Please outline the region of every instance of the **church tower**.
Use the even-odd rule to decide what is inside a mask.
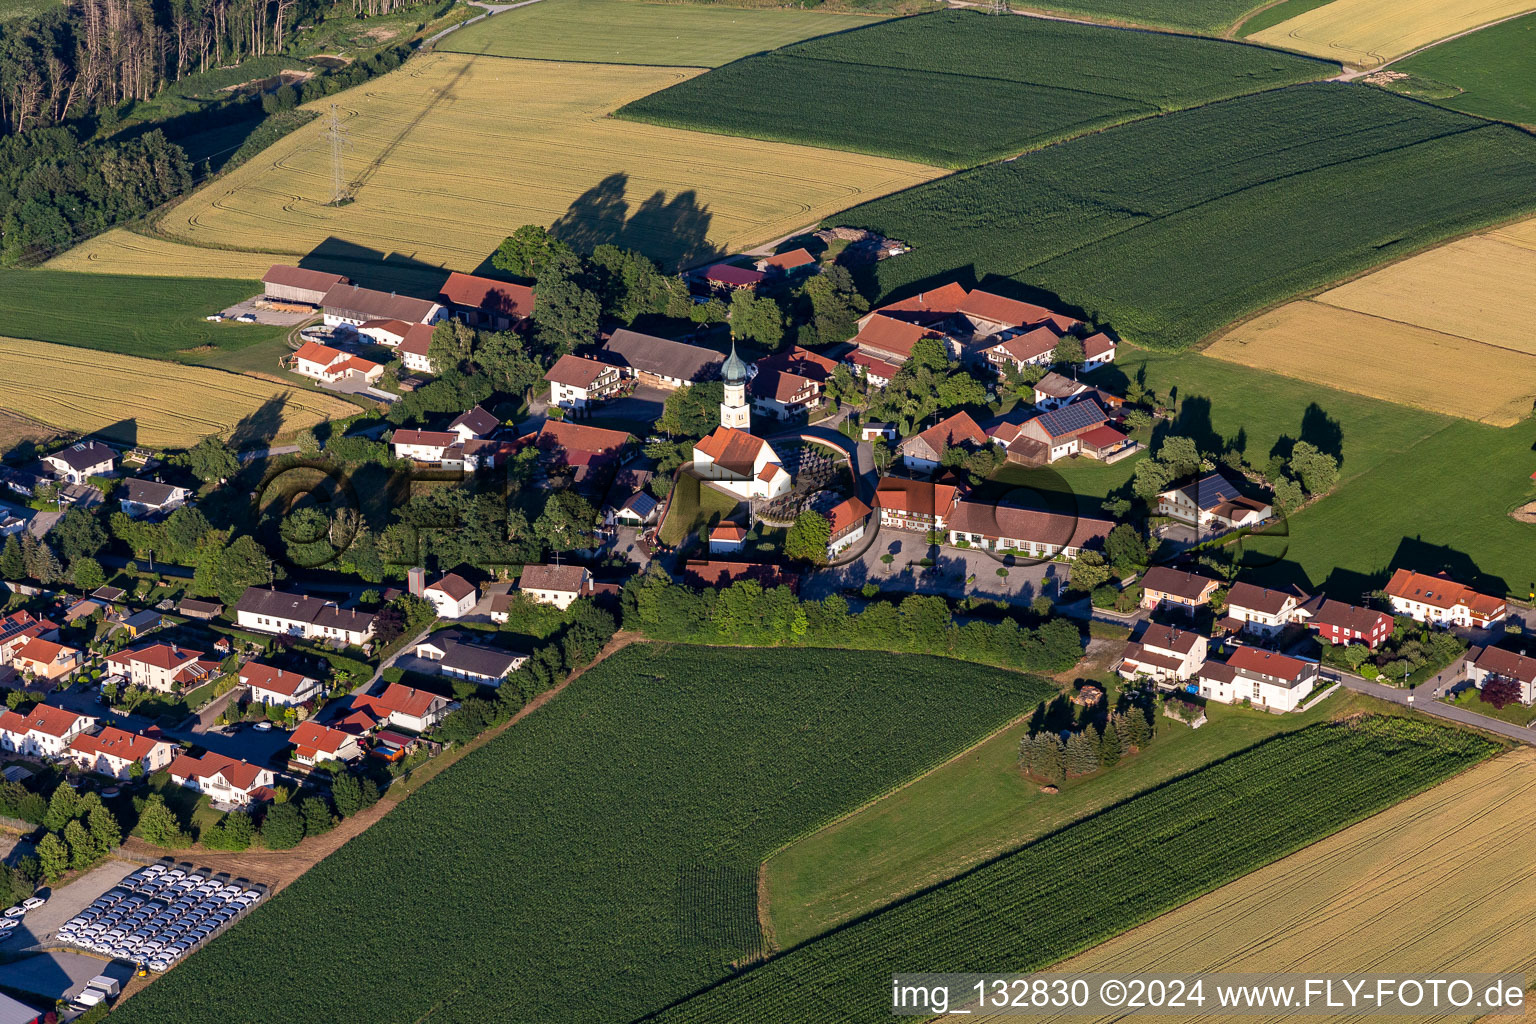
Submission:
[[[737,354],[733,342],[730,354],[722,368],[722,376],[724,383],[724,399],[720,408],[720,421],[722,426],[750,432],[750,408],[746,399],[747,365]]]

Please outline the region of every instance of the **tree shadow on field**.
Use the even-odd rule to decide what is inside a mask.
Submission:
[[[549,228],[550,233],[581,253],[589,253],[598,245],[610,244],[645,254],[671,269],[690,266],[725,254],[707,239],[712,217],[708,207],[700,204],[695,190],[678,192],[670,199],[659,189],[632,209],[627,197],[628,177],[624,172],[614,172],[577,198]]]
[[[396,253],[389,254],[332,236],[320,243],[297,263],[303,269],[336,274],[346,277],[361,287],[436,300],[451,271]]]
[[[231,431],[231,443],[235,449],[268,443],[277,436],[283,426],[283,412],[289,397],[287,393],[280,393],[273,396],[237,423]]]

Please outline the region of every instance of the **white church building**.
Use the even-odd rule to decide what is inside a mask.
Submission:
[[[750,407],[746,395],[748,372],[745,362],[738,357],[733,345],[731,353],[722,368],[724,399],[721,405],[721,426],[693,446],[693,468],[698,477],[718,482],[723,488],[744,498],[770,499],[789,492],[792,480],[778,455],[768,443],[750,433]]]

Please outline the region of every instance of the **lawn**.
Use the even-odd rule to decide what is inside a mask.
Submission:
[[[715,67],[752,54],[825,33],[833,33],[870,24],[875,18],[790,9],[765,9],[644,2],[640,0],[544,0],[534,5],[495,16],[451,34],[438,45],[440,50],[496,56],[560,61],[643,65]]]
[[[658,535],[662,543],[673,546],[683,543],[690,533],[708,523],[712,523],[729,516],[741,502],[713,487],[706,486],[696,477],[689,473],[681,473],[677,477],[670,507]]]
[[[654,1017],[661,1024],[839,1021],[854,1024],[891,1019],[889,976],[900,971],[1031,973],[1091,947],[1347,827],[1492,756],[1502,748],[1473,734],[1414,718],[1369,716],[1288,732],[1091,815],[956,878],[780,955]]]
[[[1468,688],[1445,702],[1472,712],[1522,727],[1529,726],[1536,718],[1536,709],[1517,703],[1508,705],[1501,709],[1480,699],[1480,691],[1475,688]]]
[[[1409,73],[1409,79],[1393,83],[1390,87],[1467,113],[1536,126],[1536,14],[1511,20],[1445,43],[1394,65],[1392,70]]]
[[[777,944],[786,950],[850,918],[878,909],[922,887],[952,878],[978,863],[1019,846],[1135,794],[1212,763],[1270,736],[1366,706],[1365,698],[1336,695],[1305,714],[1286,716],[1215,704],[1208,706],[1209,723],[1197,730],[1159,717],[1153,744],[1110,770],[1069,780],[1058,795],[1045,794],[1017,770],[1019,742],[1028,731],[1028,721],[1018,722],[932,773],[876,803],[776,853],[766,864],[769,918]]]
[[[204,317],[261,292],[259,280],[196,277],[158,278],[34,269],[30,270],[0,270],[0,335],[39,340],[130,355],[162,358],[209,345],[230,351],[286,335],[286,329],[244,324],[206,322]]]
[[[1338,65],[1249,46],[1185,36],[1144,33],[1033,18],[994,18],[972,11],[950,11],[886,22],[747,58],[626,105],[617,116],[673,127],[848,150],[951,167],[965,167],[1152,114],[1336,74]]]
[[[1400,0],[1335,0],[1248,36],[1250,41],[1332,58],[1363,67],[1373,67],[1456,34],[1504,18],[1533,10],[1532,0],[1443,0],[1405,4]]]
[[[844,212],[825,222],[869,228],[912,245],[914,251],[879,263],[869,289],[880,296],[907,294],[957,277],[1077,310],[1140,344],[1181,348],[1248,313],[1464,232],[1506,220],[1536,207],[1536,138],[1522,131],[1351,84],[1314,84],[1269,91],[1132,123],[948,177]]]
[[[227,1021],[228,1009],[207,997],[262,950],[286,949],[289,955],[265,963],[263,996],[242,1010],[242,1024],[281,1024],[302,1019],[470,1022],[561,1019],[575,1024],[634,1020],[728,975],[728,965],[757,947],[755,869],[764,854],[964,748],[1037,701],[1050,686],[1032,677],[933,658],[816,650],[798,652],[635,644],[586,673],[546,706],[453,766],[202,952],[116,1010],[123,1023],[176,1021],[199,1024]],[[310,942],[320,921],[335,941]],[[390,985],[365,965],[389,964]]]
[[[1272,6],[1256,12],[1242,22],[1236,34],[1237,38],[1244,38],[1331,2],[1333,0],[1282,0]]]
[[[1249,12],[1262,5],[1254,0],[1042,0],[1015,5],[1023,9],[1055,11],[1111,21],[1192,31],[1218,35]]]

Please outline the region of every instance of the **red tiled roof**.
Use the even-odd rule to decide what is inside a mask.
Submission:
[[[1050,310],[1044,307],[1012,299],[978,289],[972,291],[958,306],[958,311],[988,321],[1018,327],[1049,323],[1064,332],[1080,323],[1076,319]]]
[[[1030,361],[1053,351],[1062,336],[1049,326],[1042,326],[1018,335],[991,347],[1020,362]]]
[[[787,252],[775,254],[761,261],[764,265],[777,267],[785,270],[798,268],[816,262],[814,257],[804,248],[798,248]]]
[[[1260,674],[1272,676],[1289,681],[1295,680],[1305,673],[1308,666],[1305,662],[1277,653],[1247,646],[1239,646],[1227,660],[1227,664],[1233,667]]]
[[[310,340],[295,352],[295,360],[302,360],[316,363],[328,367],[344,355],[341,351]]]
[[[958,412],[916,435],[935,453],[941,456],[947,447],[968,443],[983,446],[989,442],[988,436],[966,412]]]
[[[434,702],[444,699],[426,691],[419,690],[396,683],[390,683],[376,700],[380,707],[412,717],[421,718],[430,711]]]
[[[693,445],[694,450],[710,457],[715,463],[741,476],[753,476],[756,460],[766,442],[742,430],[721,426]]]
[[[271,666],[255,662],[249,662],[238,671],[242,681],[253,687],[277,693],[287,697],[293,697],[305,687],[310,678],[301,673],[284,670]]]
[[[566,593],[580,593],[588,571],[580,565],[545,565],[525,565],[518,581],[518,589],[528,589]]]
[[[1227,602],[1229,608],[1233,606],[1249,609],[1272,615],[1279,614],[1283,609],[1287,601],[1293,599],[1296,595],[1261,587],[1241,581],[1233,584],[1229,590]]]
[[[13,658],[17,660],[46,665],[51,665],[66,651],[72,651],[76,650],[64,645],[32,637],[14,653]],[[39,627],[30,627],[34,629]]]
[[[1461,603],[1483,618],[1495,614],[1506,606],[1503,600],[1476,592],[1469,587],[1442,575],[1431,576],[1404,569],[1397,569],[1384,590],[1390,596],[1421,603],[1431,607],[1447,609]]]
[[[40,704],[24,715],[11,710],[0,714],[0,730],[20,734],[37,732],[56,737],[61,737],[74,728],[79,720],[90,717],[50,705]]]
[[[1127,441],[1127,435],[1107,424],[1101,424],[1079,436],[1079,442],[1083,447],[1098,449],[1106,448]]]
[[[630,435],[624,432],[560,421],[548,420],[542,426],[537,437],[537,443],[540,448],[558,447],[567,451],[585,452],[606,454],[614,452],[628,442]]]
[[[747,530],[739,524],[731,522],[722,522],[711,530],[709,537],[710,541],[721,541],[740,542],[744,540],[747,534]]]
[[[171,644],[159,643],[139,649],[121,651],[107,657],[106,661],[118,664],[138,663],[164,670],[182,667],[197,660],[204,652],[182,649]]]
[[[726,587],[738,580],[753,580],[765,586],[784,586],[793,590],[797,589],[799,580],[797,575],[785,571],[776,565],[708,560],[690,560],[685,563],[682,569],[684,580],[691,585],[718,588]]]
[[[879,481],[875,496],[876,507],[902,513],[931,516],[947,516],[954,505],[958,492],[957,488],[951,485],[893,477],[884,477]]]
[[[290,741],[303,753],[311,757],[317,754],[334,754],[343,746],[355,738],[350,734],[309,720],[299,724],[290,736]]]
[[[1536,681],[1536,659],[1497,647],[1489,646],[1481,651],[1472,663],[1480,669],[1512,679],[1516,679],[1528,683]]]
[[[742,286],[754,286],[762,281],[766,275],[760,271],[735,266],[730,264],[720,263],[707,268],[705,272],[706,280],[735,287]]]
[[[255,787],[262,771],[259,766],[209,751],[198,758],[186,753],[179,753],[168,768],[171,777],[206,779],[220,774],[235,788],[248,793]]]
[[[454,601],[458,601],[475,593],[476,588],[457,574],[450,573],[430,585],[426,589],[440,591]]]
[[[908,298],[880,307],[874,312],[934,312],[948,314],[958,312],[970,293],[958,282],[951,282],[938,288],[917,294]]]
[[[354,356],[349,356],[343,362],[329,366],[328,370],[334,372],[346,372],[352,370],[368,375],[382,368],[380,364]],[[404,343],[400,348],[404,349]]]
[[[1109,521],[963,500],[956,505],[948,521],[948,530],[1053,546],[1079,548],[1092,541],[1105,539],[1115,524]]]
[[[1186,656],[1193,651],[1201,638],[1199,634],[1169,626],[1150,622],[1138,639],[1143,646],[1163,650],[1172,650]]]
[[[434,447],[448,447],[455,443],[459,440],[458,435],[449,432],[437,431],[424,431],[409,429],[396,429],[391,438],[391,443],[397,445],[420,445]]]
[[[832,508],[827,515],[832,534],[835,535],[867,518],[871,513],[871,508],[855,496],[845,500]]]
[[[137,761],[148,755],[160,743],[164,741],[108,725],[95,735],[83,734],[74,738],[68,748],[88,754],[102,754],[129,761]]]
[[[1325,598],[1317,598],[1307,606],[1311,614],[1309,624],[1315,626],[1337,626],[1368,636],[1380,625],[1384,625],[1389,633],[1392,627],[1392,617],[1384,612]]]
[[[1084,357],[1091,358],[1113,351],[1117,348],[1117,343],[1104,332],[1098,332],[1083,340]]]
[[[535,296],[532,288],[525,285],[507,283],[454,271],[442,286],[439,301],[461,307],[480,309],[503,314],[511,318],[524,318],[532,315],[535,305]]]
[[[410,323],[395,319],[385,318],[365,321],[359,327],[359,331],[376,331],[390,334],[398,338],[403,338],[412,326]]]
[[[1200,575],[1164,566],[1153,566],[1144,573],[1141,581],[1144,589],[1172,595],[1187,600],[1199,600],[1217,585],[1217,581]]]
[[[896,356],[903,360],[909,358],[913,347],[920,339],[942,336],[928,327],[877,314],[870,317],[852,341],[857,347],[868,348]]]
[[[543,379],[573,387],[587,388],[604,373],[616,367],[600,360],[569,354],[561,356],[546,373]]]
[[[425,358],[428,354],[435,326],[426,324],[413,324],[406,331],[398,348],[398,352],[414,355]]]
[[[884,379],[889,380],[899,371],[900,365],[856,349],[846,356],[847,361],[856,366],[863,368],[867,373]]]

